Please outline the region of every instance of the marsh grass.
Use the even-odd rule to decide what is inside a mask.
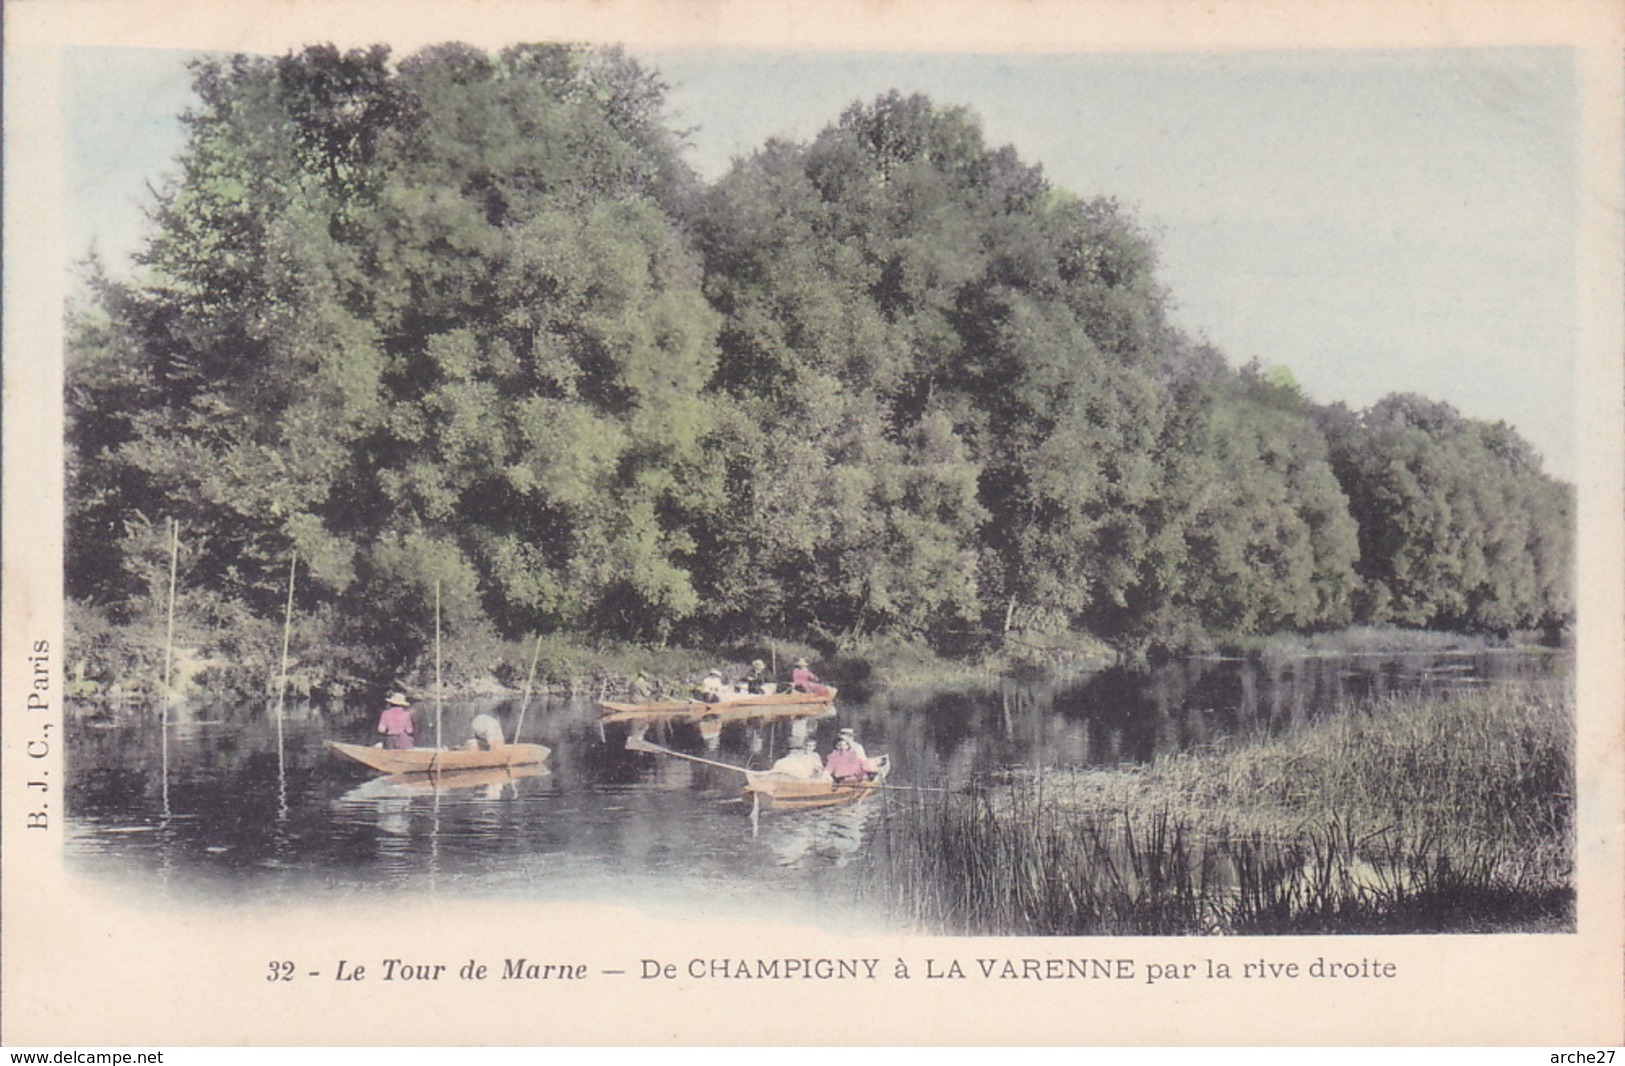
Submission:
[[[1573,928],[1573,714],[1569,690],[1559,681],[1532,681],[1432,698],[1386,698],[1262,743],[1166,758],[1139,769],[1050,772],[983,784],[970,794],[891,793],[871,891],[884,895],[903,918],[932,931],[999,935],[1529,931]]]

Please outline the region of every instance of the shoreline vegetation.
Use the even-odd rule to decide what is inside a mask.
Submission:
[[[960,794],[932,797],[895,793],[879,845],[874,891],[913,925],[941,934],[1092,935],[1547,932],[1573,929],[1574,920],[1574,707],[1569,681],[1555,677],[1427,698],[1382,698],[1268,740],[1162,758],[1142,768],[1036,772]]]
[[[647,673],[659,699],[687,694],[712,667],[740,674],[753,659],[764,659],[773,675],[784,681],[795,658],[807,657],[830,682],[855,695],[894,689],[921,690],[990,682],[1002,677],[1085,675],[1113,665],[1147,665],[1081,633],[1009,638],[1003,649],[967,659],[946,659],[920,640],[873,638],[853,642],[826,655],[811,645],[770,638],[707,649],[602,641],[592,644],[562,636],[543,637],[539,642],[487,642],[470,658],[466,647],[455,647],[445,666],[443,696],[448,699],[520,697],[535,661],[534,693],[558,697],[625,698],[637,673]],[[162,695],[163,634],[148,627],[112,625],[95,610],[71,604],[68,619],[67,694],[81,705],[156,702]],[[1335,632],[1218,640],[1206,657],[1271,661],[1325,657],[1515,651],[1543,645],[1541,633],[1513,633],[1504,638],[1381,627],[1353,627]],[[274,699],[280,663],[269,623],[198,633],[175,648],[170,697],[208,702]],[[342,702],[371,695],[366,685],[339,674],[331,657],[306,653],[290,659],[287,694],[291,699]],[[422,667],[390,686],[427,700],[434,696],[432,667]]]

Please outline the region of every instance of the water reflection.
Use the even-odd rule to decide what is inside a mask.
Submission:
[[[370,741],[374,718],[368,709],[298,703],[257,706],[172,706],[167,730],[151,710],[83,711],[70,718],[68,862],[77,870],[169,895],[196,895],[243,900],[391,890],[618,900],[769,914],[839,903],[844,922],[856,920],[848,901],[895,796],[882,794],[855,806],[825,811],[761,812],[754,834],[738,770],[625,749],[635,724],[602,724],[592,703],[534,698],[524,710],[526,738],[554,748],[544,766],[417,780],[381,777],[326,752],[328,739]],[[891,787],[958,788],[979,779],[1065,767],[1111,767],[1171,752],[1237,744],[1295,728],[1373,696],[1453,690],[1566,667],[1563,657],[1504,654],[1472,657],[1404,656],[1262,662],[1188,659],[1146,673],[1117,669],[1063,684],[996,683],[978,690],[934,694],[894,692],[863,703],[841,701],[832,717],[700,727],[657,722],[643,727],[648,742],[735,767],[763,770],[794,736],[812,736],[826,752],[838,728],[853,727],[871,755],[892,756]],[[521,713],[518,699],[447,704],[444,721],[451,737],[478,713],[493,713],[508,729]]]

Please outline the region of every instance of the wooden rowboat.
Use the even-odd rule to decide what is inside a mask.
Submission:
[[[539,764],[547,758],[551,749],[538,744],[510,744],[488,750],[424,748],[398,750],[329,741],[328,745],[335,753],[352,759],[382,773],[391,774],[419,773],[430,774]]]
[[[600,703],[603,721],[667,720],[679,722],[692,722],[712,716],[728,721],[740,721],[755,718],[780,717],[812,717],[828,711],[836,697],[836,690],[832,688],[826,694],[791,692],[766,695],[740,695],[713,703],[695,699],[626,703],[605,701]]]
[[[844,806],[858,802],[881,789],[890,767],[888,756],[879,756],[873,762],[875,769],[873,778],[863,782],[837,783],[831,780],[813,780],[770,771],[750,772],[742,798],[765,809],[792,810],[825,809]]]

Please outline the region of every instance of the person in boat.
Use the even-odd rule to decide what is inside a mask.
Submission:
[[[823,762],[817,754],[816,741],[810,738],[803,740],[792,738],[787,754],[775,762],[771,768],[772,772],[809,780],[828,779]]]
[[[760,695],[765,694],[766,690],[765,676],[767,669],[766,663],[759,659],[752,662],[750,670],[743,679],[746,693],[753,695]]]
[[[505,746],[505,738],[501,725],[495,717],[485,712],[475,716],[471,724],[471,737],[465,746],[470,749],[481,750],[492,750]]]
[[[836,783],[850,783],[868,781],[872,775],[872,770],[866,758],[855,749],[851,740],[844,736],[838,738],[833,749],[825,761],[824,769]]]
[[[868,763],[865,747],[858,741],[855,735],[855,729],[851,727],[842,727],[838,733],[839,739],[844,740],[859,759],[863,761],[868,769],[873,769]]]
[[[794,691],[826,696],[830,691],[810,669],[806,658],[798,658],[795,663],[792,673],[792,687]]]
[[[708,671],[695,693],[696,697],[702,701],[711,703],[720,702],[723,698],[725,692],[721,671],[714,669]]]
[[[630,686],[630,698],[632,702],[651,702],[655,696],[653,686],[646,672],[639,671]]]
[[[387,704],[378,721],[377,730],[384,738],[382,745],[386,750],[408,750],[414,747],[415,727],[406,697],[401,692],[394,692],[387,699]]]

